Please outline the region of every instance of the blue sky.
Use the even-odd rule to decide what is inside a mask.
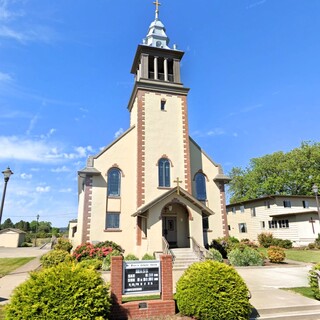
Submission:
[[[21,220],[32,221],[39,213],[41,221],[51,221],[55,227],[67,226],[69,220],[77,217],[77,171],[85,166],[87,156],[98,152],[130,125],[127,106],[133,85],[133,76],[130,71],[136,49],[147,33],[149,25],[154,18],[153,0],[53,0],[0,0],[0,168],[2,172],[9,164],[14,173],[9,182],[2,221],[8,218],[15,222]],[[288,151],[299,146],[302,141],[319,141],[320,103],[320,40],[319,0],[161,0],[160,19],[165,24],[171,47],[175,43],[185,54],[182,65],[182,80],[185,86],[191,88],[188,99],[190,134],[216,162],[221,163],[226,173],[234,166],[247,166],[251,158],[281,150]],[[0,191],[2,196],[3,182],[1,178]]]

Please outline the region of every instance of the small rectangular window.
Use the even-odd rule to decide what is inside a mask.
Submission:
[[[244,205],[241,205],[240,208],[241,213],[244,213],[245,209]]]
[[[251,216],[254,217],[256,216],[256,209],[257,208],[253,207],[251,209]]]
[[[166,100],[161,100],[161,111],[164,111],[166,106]]]
[[[240,223],[238,224],[239,228],[239,232],[242,233],[247,233],[247,228],[246,223]]]
[[[289,221],[287,220],[278,220],[279,228],[289,228]]]
[[[291,201],[289,200],[284,200],[283,202],[283,206],[286,208],[291,208]]]
[[[228,225],[228,229],[230,232],[231,228],[230,225]]]
[[[268,221],[269,227],[269,229],[273,229],[277,228],[277,221],[271,220],[273,221]]]
[[[270,201],[268,200],[267,199],[264,203],[265,209],[270,209]]]
[[[107,212],[106,217],[106,229],[119,229],[120,225],[120,213],[118,212]]]
[[[264,229],[265,229],[265,221],[261,221],[261,228]]]
[[[232,207],[232,211],[235,215],[236,211],[236,208],[234,207]]]
[[[309,201],[304,200],[302,201],[303,205],[303,208],[309,208]]]

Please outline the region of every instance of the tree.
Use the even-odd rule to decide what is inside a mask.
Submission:
[[[1,229],[14,228],[14,225],[10,218],[6,219],[2,225],[1,224]]]
[[[230,202],[233,203],[275,194],[288,195],[313,195],[312,186],[315,183],[320,185],[320,143],[303,142],[300,147],[285,153],[281,151],[258,158],[251,159],[248,167],[244,169],[238,167],[234,167],[229,174],[232,179],[229,185]]]
[[[19,222],[15,223],[15,228],[25,231],[25,232],[29,232],[30,230],[30,223],[26,221],[20,220]]]

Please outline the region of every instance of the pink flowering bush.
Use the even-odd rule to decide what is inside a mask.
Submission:
[[[90,243],[86,243],[78,246],[77,247],[74,251],[72,255],[77,261],[81,261],[87,259],[97,259],[102,260],[112,252],[114,250],[110,247],[104,247],[96,246]]]

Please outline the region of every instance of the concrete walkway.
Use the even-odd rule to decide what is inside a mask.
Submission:
[[[40,266],[40,257],[49,251],[51,249],[45,248],[43,249],[31,247],[29,248],[4,248],[0,247],[0,258],[5,258],[28,257],[36,257],[24,265],[15,270],[11,273],[1,278],[0,279],[0,305],[6,304],[8,302],[11,295],[15,287],[16,287],[25,281],[29,277],[29,272],[38,269]]]

